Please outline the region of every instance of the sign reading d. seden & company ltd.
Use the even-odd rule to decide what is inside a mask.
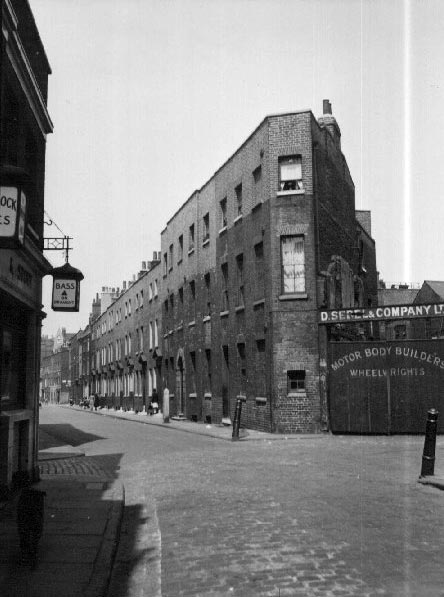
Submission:
[[[371,308],[351,308],[336,310],[322,310],[319,314],[319,323],[330,324],[353,322],[384,320],[400,320],[444,316],[444,303],[433,304],[401,305],[382,306]]]

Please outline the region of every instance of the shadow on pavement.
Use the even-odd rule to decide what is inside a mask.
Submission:
[[[87,443],[107,438],[92,434],[86,433],[70,424],[39,424],[40,436],[40,442],[39,449],[45,449],[49,447],[53,447],[65,445],[70,445],[75,447]]]

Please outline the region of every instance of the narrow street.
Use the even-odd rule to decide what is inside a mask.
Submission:
[[[444,494],[438,490],[418,485],[423,437],[382,437],[324,436],[274,441],[245,441],[233,443],[174,430],[101,416],[87,412],[45,405],[40,411],[41,429],[61,445],[70,444],[85,452],[85,457],[75,459],[77,467],[98,466],[125,484],[126,496],[122,541],[110,595],[154,595],[155,578],[151,587],[142,585],[143,571],[148,567],[153,578],[161,573],[162,597],[252,596],[369,596],[435,597],[444,595],[442,561],[444,546]],[[444,466],[444,439],[438,438],[437,468]],[[156,550],[161,553],[161,563],[156,556]]]

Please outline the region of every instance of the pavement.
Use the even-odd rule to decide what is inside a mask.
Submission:
[[[2,548],[0,552],[0,582],[1,594],[10,597],[79,597],[105,597],[108,593],[114,563],[120,538],[125,500],[125,488],[98,461],[87,457],[80,449],[69,445],[62,446],[51,436],[41,430],[39,458],[41,480],[34,487],[45,492],[45,518],[43,535],[40,539],[37,566],[33,569],[21,560],[16,522],[17,496],[0,504],[0,531]],[[223,441],[232,441],[232,428],[224,425],[210,425],[188,421],[171,420],[164,424],[162,414],[152,415],[100,409],[84,413],[133,421],[140,424],[161,426],[167,431],[180,431],[208,436]],[[241,429],[239,441],[292,441],[326,437],[322,434],[312,435],[277,435],[257,431]],[[442,466],[436,475],[417,479],[419,483],[444,490],[444,470]],[[82,410],[78,407],[63,406],[70,409]]]

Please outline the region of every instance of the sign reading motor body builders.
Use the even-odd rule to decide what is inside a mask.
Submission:
[[[71,279],[55,279],[53,285],[52,306],[53,310],[61,310],[65,311],[70,310],[75,310],[76,306],[77,292],[77,284],[75,280]]]
[[[324,310],[319,312],[319,323],[339,323],[368,321],[385,320],[389,319],[394,320],[400,320],[429,317],[440,317],[444,316],[444,303],[437,303],[435,304],[401,305],[382,306],[373,308],[352,308],[336,310]]]
[[[328,377],[330,415],[332,430],[336,432],[369,433],[423,433],[428,410],[435,407],[440,413],[444,411],[444,395],[442,390],[444,382],[444,340],[431,340],[330,342]],[[438,433],[444,433],[444,416],[438,423]]]

